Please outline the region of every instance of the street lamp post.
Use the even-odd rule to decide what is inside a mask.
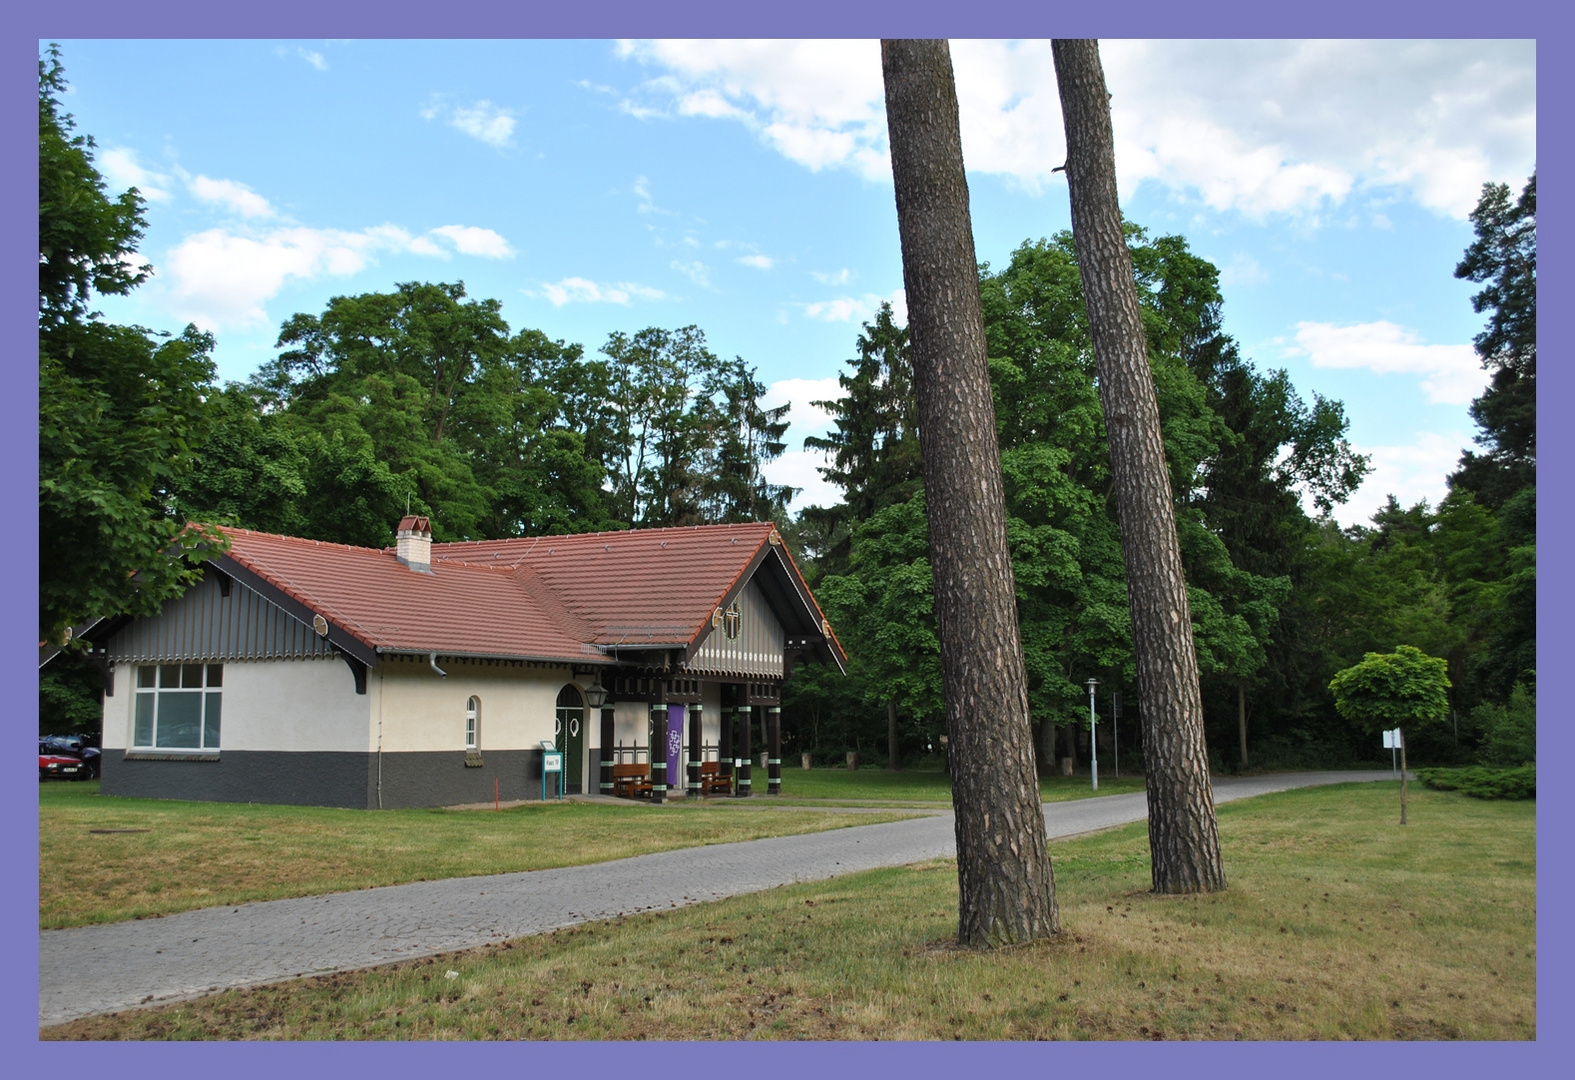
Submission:
[[[1092,790],[1097,791],[1099,786],[1098,778],[1097,741],[1095,702],[1096,689],[1100,682],[1096,678],[1090,677],[1086,681],[1089,693],[1090,721],[1090,740],[1091,762]]]

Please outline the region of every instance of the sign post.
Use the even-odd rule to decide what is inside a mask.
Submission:
[[[563,797],[563,752],[556,749],[553,742],[549,740],[544,740],[540,743],[543,753],[542,780],[542,801],[547,799],[549,776],[553,777],[556,798],[561,801]]]
[[[1399,745],[1400,729],[1393,729],[1383,731],[1383,747],[1391,749],[1392,765],[1392,776],[1397,775],[1396,754]]]
[[[1098,779],[1097,750],[1097,736],[1095,702],[1096,689],[1100,682],[1095,678],[1091,677],[1085,681],[1089,692],[1091,770],[1092,790],[1097,791],[1099,786]]]

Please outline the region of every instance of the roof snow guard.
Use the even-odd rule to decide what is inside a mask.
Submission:
[[[372,665],[378,653],[405,653],[589,663],[688,661],[713,629],[713,612],[730,604],[753,579],[784,627],[791,651],[846,669],[845,653],[772,524],[760,523],[627,531],[461,543],[431,543],[429,519],[408,516],[400,522],[398,547],[378,550],[223,527],[231,547],[213,563],[309,624],[320,615],[329,626],[328,641]]]

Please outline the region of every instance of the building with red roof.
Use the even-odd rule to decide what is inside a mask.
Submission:
[[[846,665],[846,655],[771,523],[687,527],[458,543],[432,543],[429,520],[412,514],[400,522],[396,547],[373,549],[225,528],[229,548],[206,564],[202,581],[155,616],[106,620],[91,631],[94,653],[107,664],[101,789],[107,794],[379,808],[427,806],[537,797],[557,791],[556,762],[567,792],[648,794],[655,800],[719,789],[746,795],[754,788],[750,757],[766,748],[770,791],[780,789],[780,685],[802,661]]]

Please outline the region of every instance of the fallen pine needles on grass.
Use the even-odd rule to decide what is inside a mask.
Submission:
[[[1287,792],[1229,804],[1218,810],[1231,888],[1215,896],[1159,897],[1150,894],[1146,832],[1141,824],[1051,845],[1066,933],[1052,941],[985,954],[955,947],[955,867],[948,861],[870,872],[671,911],[642,915],[378,969],[302,980],[43,1029],[45,1039],[1534,1039],[1535,943],[1534,803],[1481,802],[1425,789],[1413,795],[1411,825],[1394,823],[1395,785],[1382,782]]]

